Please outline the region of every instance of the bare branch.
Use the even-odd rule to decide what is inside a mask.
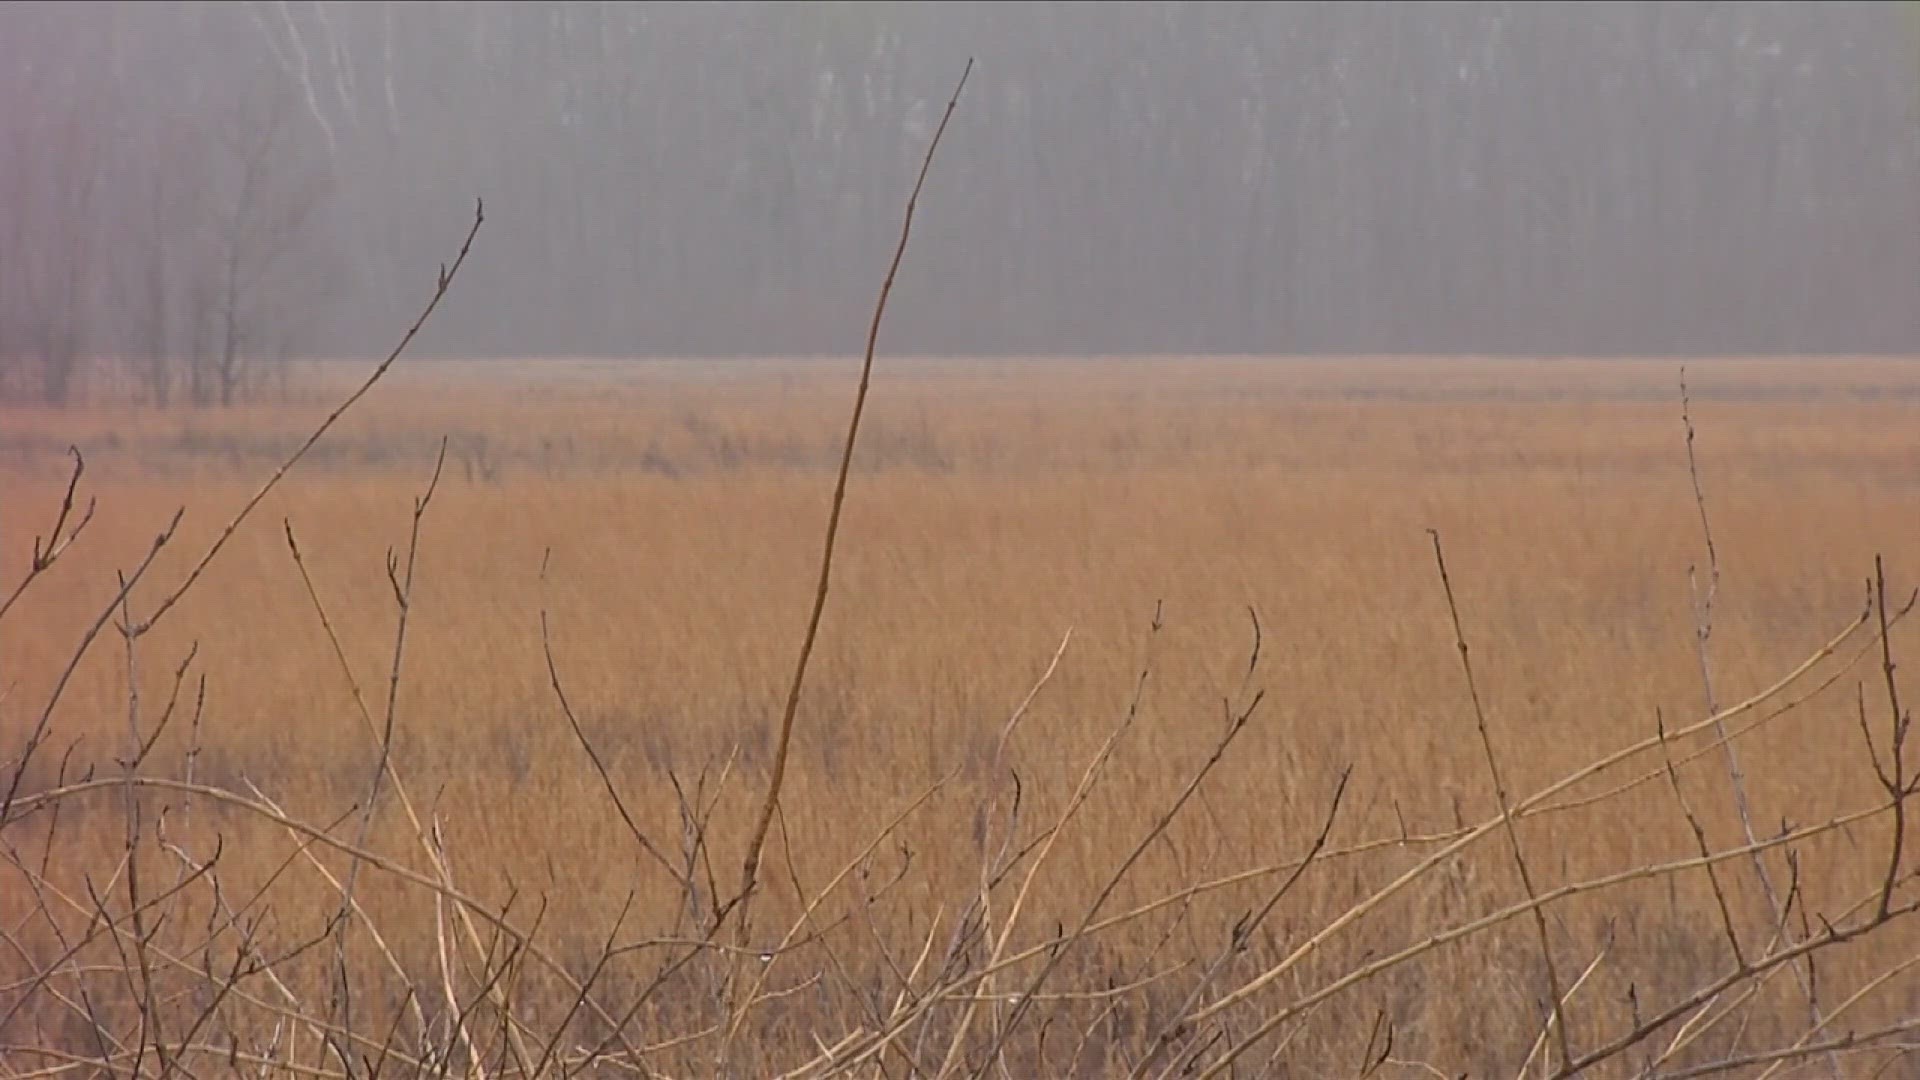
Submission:
[[[90,496],[80,520],[68,530],[66,526],[73,507],[77,488],[85,469],[84,459],[77,447],[69,446],[74,463],[57,516],[45,540],[36,535],[33,539],[28,572],[0,604],[1,620],[34,580],[53,566],[92,520],[97,501]]]
[[[1503,821],[1511,852],[1528,899],[1534,902],[1538,895],[1515,828],[1513,811],[1500,770],[1477,687],[1455,597],[1446,565],[1439,531],[1429,528],[1429,533],[1454,632],[1456,645],[1467,685],[1482,749]],[[1574,1057],[1563,1004],[1564,999],[1554,959],[1543,905],[1536,905],[1531,909],[1549,988],[1552,1018],[1562,1062],[1572,1061]]]
[[[411,611],[421,524],[441,478],[448,441],[443,437],[426,490],[414,502],[403,581],[396,582],[398,613],[389,677],[385,716],[378,756],[362,811],[356,848],[366,849],[391,762],[400,682]],[[351,1028],[351,981],[347,970],[346,941],[354,910],[353,900],[362,863],[356,859],[349,868],[337,917],[340,930],[336,945],[337,979],[335,990],[342,1026]]]
[[[603,760],[585,733],[567,697],[558,673],[551,642],[548,612],[543,595],[539,618],[542,648],[551,689],[573,733],[594,766],[629,833],[644,852],[667,871],[683,889],[695,887],[692,878],[679,870],[640,828],[619,792]],[[540,578],[543,587],[546,579],[547,561],[543,556]]]
[[[746,851],[738,891],[737,944],[743,944],[750,933],[749,910],[756,885],[761,855],[783,784],[800,696],[809,660],[816,641],[829,590],[833,555],[860,421],[866,401],[881,322],[909,238],[915,207],[939,144],[957,104],[974,62],[970,57],[931,141],[908,201],[899,240],[882,286],[870,327],[862,371],[836,481],[813,604],[783,712],[768,783]]]
[[[133,629],[136,634],[143,634],[152,629],[194,585],[244,521],[286,475],[333,426],[348,411],[378,383],[409,345],[444,298],[470,251],[474,239],[484,221],[483,202],[476,200],[473,222],[450,269],[442,266],[431,297],[416,319],[386,358],[380,362],[366,380],[337,406],[249,499],[228,523],[182,582],[158,604],[152,615]]]

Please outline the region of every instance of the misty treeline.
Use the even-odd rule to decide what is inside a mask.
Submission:
[[[938,4],[292,3],[3,4],[0,20],[0,385],[58,400],[98,358],[156,399],[222,401],[258,387],[281,355],[364,356],[379,350],[416,304],[477,195],[488,202],[487,248],[420,346],[429,354],[471,356],[847,354],[856,351],[913,168],[966,57],[978,65],[924,206],[883,345],[914,353],[1349,352],[1691,353],[1915,351],[1920,336],[1920,16],[1903,4]]]

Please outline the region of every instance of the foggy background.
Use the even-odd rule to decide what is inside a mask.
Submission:
[[[930,181],[881,347],[897,353],[1369,352],[1578,354],[1920,351],[1920,25],[1909,3],[1861,4],[531,4],[235,3],[7,3],[0,14],[0,389],[58,399],[89,356],[125,359],[159,397],[244,392],[249,360],[384,353],[424,300],[483,196],[489,213],[473,257],[417,352],[466,357],[845,354],[858,352],[916,163],[968,55],[978,62]]]

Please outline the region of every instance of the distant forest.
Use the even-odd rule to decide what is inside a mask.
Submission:
[[[1920,351],[1920,14],[1911,3],[1483,3],[771,4],[146,2],[0,5],[0,381],[55,399],[65,357],[152,360],[155,383],[209,399],[243,390],[247,364],[279,356],[364,356],[383,350],[424,298],[482,196],[489,218],[472,261],[420,352],[466,357],[844,354],[857,351],[918,157],[968,56],[977,65],[926,194],[882,348],[915,354],[1344,353],[1648,354]]]

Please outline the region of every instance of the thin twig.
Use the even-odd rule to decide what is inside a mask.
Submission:
[[[1231,993],[1192,1014],[1191,1021],[1201,1022],[1221,1013],[1276,980],[1342,930],[1369,914],[1413,882],[1419,880],[1436,867],[1503,826],[1507,819],[1503,813],[1457,833],[1455,837],[1365,899],[1353,905],[1289,952],[1284,958]],[[1860,615],[1780,679],[1746,699],[1713,716],[1668,734],[1680,738],[1711,727],[1715,720],[1725,721],[1755,710],[1787,690],[1831,655],[1870,619],[1871,608],[1863,608]],[[1577,784],[1639,754],[1658,747],[1660,739],[1648,737],[1592,761],[1516,803],[1513,810],[1521,816]],[[1761,843],[1745,850],[1772,845]]]
[[[1185,1019],[1228,963],[1247,948],[1254,932],[1271,914],[1282,898],[1286,896],[1325,847],[1338,816],[1352,771],[1351,765],[1341,770],[1322,825],[1306,855],[1298,861],[1291,873],[1269,892],[1259,908],[1235,923],[1228,936],[1228,942],[1209,965],[1178,1007],[1170,1013],[1149,1044],[1149,1053],[1142,1058],[1130,1076],[1140,1077],[1153,1059],[1153,1053],[1172,1042],[1186,1025]]]
[[[998,1055],[1043,984],[1071,947],[1083,937],[1115,890],[1156,839],[1165,832],[1246,727],[1265,696],[1257,692],[1244,709],[1232,717],[1209,755],[1170,804],[1156,819],[1148,831],[1116,869],[1110,874],[1101,890],[1081,913],[1078,923],[1060,946],[1052,951],[1015,999],[1014,1009],[972,1074],[973,1080],[980,1080]]]
[[[1567,989],[1565,998],[1562,1002],[1563,1010],[1566,1001],[1572,998],[1600,966],[1613,946],[1614,928],[1609,919],[1603,943],[1593,959]],[[1531,1064],[1546,1046],[1549,1033],[1544,1027],[1534,1041],[1515,1076],[1515,1080],[1523,1080]]]
[[[33,581],[53,566],[92,520],[97,501],[90,496],[81,519],[68,531],[66,524],[71,513],[77,488],[85,469],[84,459],[77,447],[69,446],[69,453],[74,457],[74,466],[53,525],[45,542],[37,534],[33,540],[28,572],[0,604],[0,620],[4,617]]]
[[[906,250],[916,204],[942,137],[955,110],[973,64],[970,57],[929,145],[916,182],[908,199],[901,232],[872,317],[860,379],[834,490],[812,607],[782,714],[768,783],[746,851],[737,896],[736,944],[744,944],[751,933],[749,914],[763,849],[783,785],[800,696],[829,592],[834,549],[861,418],[867,397],[879,331],[889,295]]]
[[[414,500],[404,578],[396,578],[396,559],[390,549],[387,556],[388,577],[398,604],[397,622],[389,674],[385,716],[378,757],[368,788],[355,847],[366,849],[391,762],[403,661],[411,612],[421,524],[441,478],[448,441],[443,437],[431,477],[423,494]],[[357,860],[348,869],[338,916],[340,932],[335,950],[338,967],[337,999],[343,1026],[351,1028],[351,981],[347,971],[346,948],[347,931],[355,909],[353,900],[361,865]]]
[[[1146,647],[1147,659],[1143,664],[1124,715],[1089,761],[1065,807],[1043,833],[1036,857],[1029,866],[999,934],[994,940],[985,971],[987,981],[1010,942],[1021,914],[1026,908],[1039,873],[1053,852],[1056,841],[1087,800],[1111,759],[1115,748],[1137,719],[1153,666],[1153,648],[1164,625],[1162,603],[1156,602]],[[944,1078],[959,1066],[961,1052],[977,1011],[977,1000],[969,1000],[954,1028],[942,1065],[935,1077]],[[990,883],[982,887],[982,910],[991,887]],[[1057,941],[1064,943],[1068,936],[1060,934]]]
[[[1731,955],[1736,966],[1747,964],[1729,902],[1713,867],[1709,862],[1704,868],[1721,917],[1722,927],[1727,939]],[[1703,858],[1709,856],[1711,851],[1705,831],[1684,795],[1670,751],[1666,755],[1666,768],[1670,787],[1693,834],[1697,849]],[[1666,746],[1664,718],[1657,714],[1656,722],[1663,739],[1663,750]]]
[[[402,354],[442,301],[469,254],[473,241],[484,221],[483,201],[476,199],[472,224],[451,266],[442,263],[433,294],[416,319],[385,359],[380,362],[369,376],[332,411],[249,499],[228,523],[182,582],[158,604],[152,615],[133,629],[136,634],[143,634],[152,629],[193,586],[236,531],[252,512],[332,426],[377,384]]]
[[[1481,745],[1504,825],[1511,852],[1528,899],[1533,902],[1538,896],[1514,823],[1514,817],[1491,738],[1484,709],[1478,691],[1454,593],[1445,561],[1440,534],[1436,529],[1428,528],[1455,636],[1455,642],[1470,698]],[[1575,1060],[1560,985],[1543,906],[1533,906],[1532,913],[1548,984],[1553,1023],[1562,1062]]]
[[[1890,731],[1889,771],[1882,771],[1876,760],[1875,768],[1894,803],[1893,835],[1889,863],[1880,894],[1879,911],[1883,918],[1890,908],[1903,857],[1906,822],[1905,806],[1907,798],[1920,788],[1920,776],[1909,780],[1905,771],[1904,752],[1912,716],[1902,708],[1890,641],[1883,560],[1876,554],[1874,586],[1881,641],[1882,670],[1891,718]]]
[[[676,868],[638,825],[615,784],[603,760],[586,735],[564,690],[557,668],[551,642],[548,613],[544,592],[550,550],[543,556],[539,577],[542,588],[542,600],[539,615],[541,642],[550,686],[571,729],[595,768],[629,833],[644,852],[667,871],[684,890],[696,887],[693,879]]]
[[[1689,567],[1689,583],[1696,621],[1695,641],[1697,662],[1708,716],[1719,713],[1711,660],[1714,609],[1721,583],[1721,573],[1695,447],[1696,433],[1692,419],[1685,365],[1681,366],[1679,378],[1687,464],[1708,564],[1708,583],[1703,594]],[[1746,841],[1751,844],[1756,838],[1746,780],[1736,749],[1723,724],[1715,724],[1714,732],[1724,754],[1734,806]],[[1755,854],[1752,865],[1777,933],[1791,935],[1787,909],[1781,900],[1763,856]],[[1809,957],[1807,968],[1793,967],[1793,974],[1807,1003],[1811,1023],[1818,1027],[1822,1020]],[[1838,1058],[1828,1057],[1828,1073],[1836,1080],[1840,1077]]]
[[[1885,1040],[1920,1032],[1920,1020],[1910,1018],[1865,1031],[1855,1032],[1823,1041],[1734,1057],[1662,1074],[1662,1080],[1684,1080],[1730,1072],[1762,1064],[1779,1064],[1842,1051],[1868,1049]],[[1911,1047],[1902,1049],[1903,1054],[1912,1052]]]
[[[30,763],[45,739],[55,711],[77,669],[94,642],[109,623],[129,592],[143,579],[161,550],[171,541],[184,515],[184,507],[176,510],[166,527],[155,537],[142,560],[131,574],[121,575],[121,587],[84,633],[55,683],[46,703],[18,758],[14,762],[5,797],[0,797],[0,829],[12,820],[12,811]]]

